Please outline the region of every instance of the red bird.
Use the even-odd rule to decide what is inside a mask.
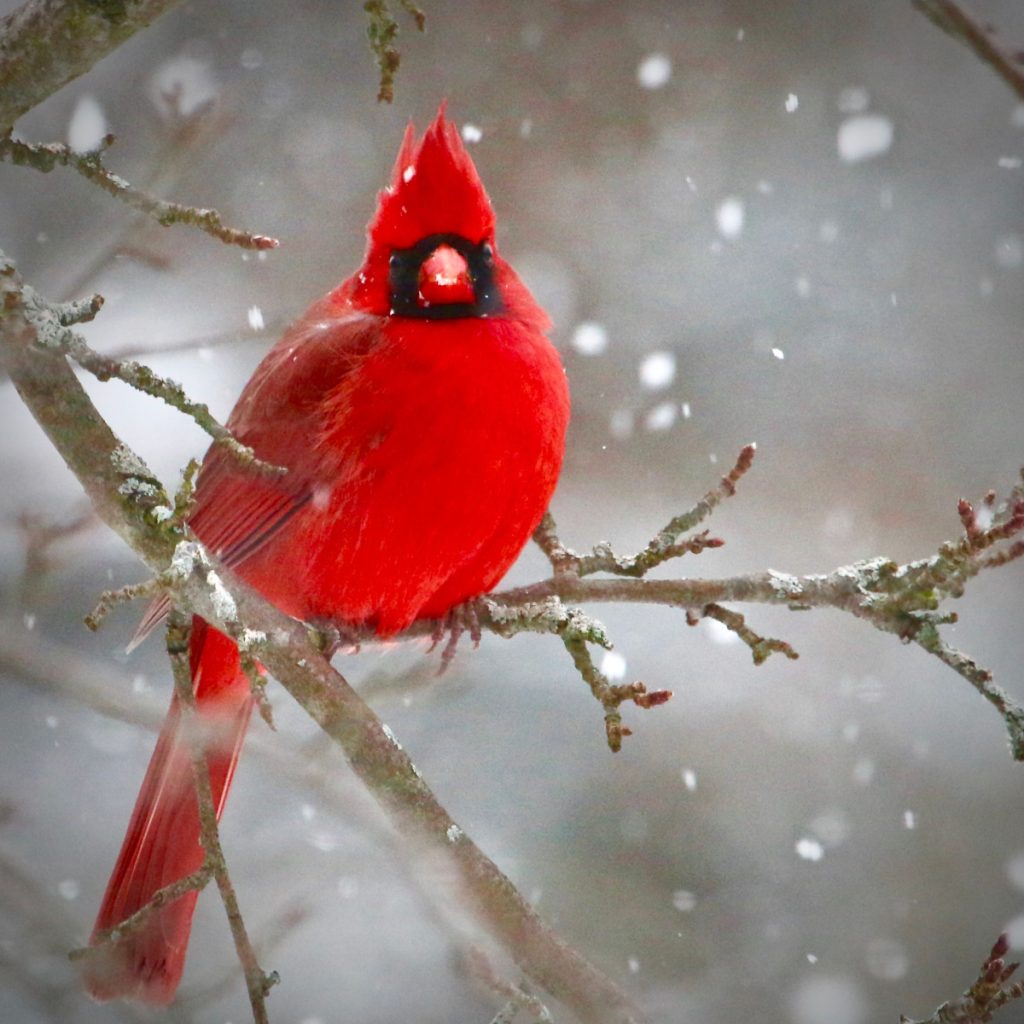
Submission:
[[[507,571],[538,524],[551,498],[561,466],[569,411],[568,385],[558,355],[545,336],[550,320],[496,249],[494,212],[471,160],[442,108],[420,142],[408,127],[388,187],[380,193],[362,267],[314,305],[267,354],[242,391],[227,426],[262,459],[289,469],[275,480],[246,471],[222,446],[210,447],[200,473],[190,525],[210,551],[283,610],[296,617],[373,628],[381,637],[396,634],[419,618],[440,619],[455,606],[492,589]],[[153,1004],[169,1004],[181,979],[197,893],[190,893],[160,909],[118,942],[103,944],[104,934],[145,905],[159,889],[197,870],[203,862],[196,800],[177,699],[173,698],[95,924],[85,974],[94,998],[134,997]],[[191,638],[191,670],[199,714],[217,733],[207,732],[210,777],[218,815],[223,808],[254,702],[233,641],[196,617]],[[166,608],[157,606],[141,627],[152,628]]]

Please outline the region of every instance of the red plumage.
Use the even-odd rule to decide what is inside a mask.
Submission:
[[[559,357],[545,336],[549,319],[495,248],[493,210],[469,156],[442,109],[418,145],[410,125],[403,141],[390,186],[380,193],[361,270],[314,304],[265,357],[245,387],[228,422],[234,434],[266,461],[288,467],[287,475],[272,480],[246,471],[220,446],[209,449],[200,474],[190,524],[207,548],[290,615],[372,628],[386,637],[420,618],[434,618],[494,587],[523,548],[547,507],[560,470],[569,411],[568,390]],[[173,700],[95,925],[92,942],[149,901],[156,890],[197,869],[202,862],[196,802],[176,704]],[[129,997],[163,1005],[172,999],[182,974],[195,894],[156,911],[139,930],[93,954],[86,963],[87,984],[96,998]],[[207,754],[218,812],[224,803],[253,702],[232,641],[196,618],[190,653],[197,705],[206,722],[219,724]],[[163,613],[158,605],[143,623],[149,630]]]

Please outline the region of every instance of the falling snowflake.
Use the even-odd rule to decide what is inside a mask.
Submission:
[[[637,81],[644,89],[655,90],[664,87],[672,77],[672,64],[670,58],[665,53],[653,53],[644,58],[637,67]]]
[[[846,118],[839,127],[837,138],[837,146],[840,159],[845,163],[852,164],[865,161],[886,153],[892,145],[894,134],[894,125],[888,117],[878,114],[861,114]]]

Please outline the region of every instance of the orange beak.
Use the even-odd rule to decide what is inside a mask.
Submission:
[[[448,244],[440,244],[421,265],[418,282],[418,304],[423,307],[445,304],[473,304],[476,300],[474,288],[467,261],[458,251]]]

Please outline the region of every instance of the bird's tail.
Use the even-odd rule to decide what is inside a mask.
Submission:
[[[194,890],[152,911],[139,926],[111,942],[109,931],[149,903],[158,890],[199,870],[204,860],[188,739],[182,727],[180,706],[175,695],[144,778],[121,849],[96,920],[83,970],[88,990],[96,999],[127,998],[162,1006],[172,1001],[183,971],[192,918],[198,893]],[[249,681],[241,669],[237,645],[196,616],[191,634],[190,663],[199,723],[202,729],[214,804],[219,818],[225,802],[253,705]]]

